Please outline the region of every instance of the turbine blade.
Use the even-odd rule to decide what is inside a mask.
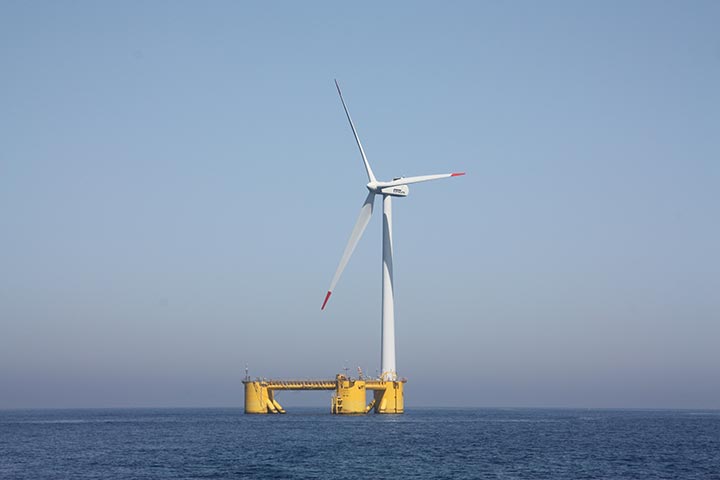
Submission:
[[[372,214],[374,202],[375,193],[370,192],[366,198],[364,203],[361,208],[360,213],[351,234],[332,281],[321,308],[324,309],[335,287],[353,252],[368,224]]]
[[[369,181],[374,183],[376,180],[365,154],[365,153],[350,115],[345,103],[337,80],[335,80],[336,87],[352,130],[361,154]]]
[[[379,182],[379,187],[388,187],[411,184],[440,179],[466,175],[465,172],[459,172],[457,173],[453,173],[441,174],[407,177],[396,180],[389,182]]]

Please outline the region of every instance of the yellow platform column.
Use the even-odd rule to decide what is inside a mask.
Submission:
[[[245,414],[267,414],[268,412],[269,398],[267,385],[263,385],[263,382],[257,381],[244,381],[245,391]]]
[[[366,407],[366,382],[363,380],[350,380],[343,375],[336,376],[337,385],[336,392],[332,399],[331,408],[332,413],[337,414],[365,414],[367,410]]]
[[[374,392],[375,404],[375,412],[382,414],[400,414],[404,413],[404,382],[400,381],[389,381],[385,383],[385,390],[377,390]]]

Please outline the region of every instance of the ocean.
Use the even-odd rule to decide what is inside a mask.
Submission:
[[[0,479],[325,479],[409,478],[426,479],[720,479],[720,411],[667,411],[558,409],[408,409],[404,415],[332,416],[326,408],[297,408],[284,415],[245,416],[241,409],[91,409],[69,410],[0,410]]]

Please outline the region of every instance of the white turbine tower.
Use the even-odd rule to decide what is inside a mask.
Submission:
[[[458,173],[437,174],[393,179],[385,182],[377,181],[370,166],[337,82],[335,81],[337,89],[364,163],[369,182],[366,186],[369,192],[363,204],[358,218],[330,285],[321,308],[324,309],[332,293],[356,246],[368,224],[372,214],[375,196],[382,195],[383,199],[383,261],[382,306],[381,373],[381,379],[393,381],[397,379],[395,346],[394,307],[393,266],[392,222],[391,197],[406,197],[409,192],[408,184],[416,183],[464,175],[464,172]]]

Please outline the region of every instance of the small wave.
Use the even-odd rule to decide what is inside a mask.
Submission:
[[[93,423],[93,420],[77,419],[54,419],[52,420],[20,420],[8,423],[29,424],[70,424],[89,423]]]

